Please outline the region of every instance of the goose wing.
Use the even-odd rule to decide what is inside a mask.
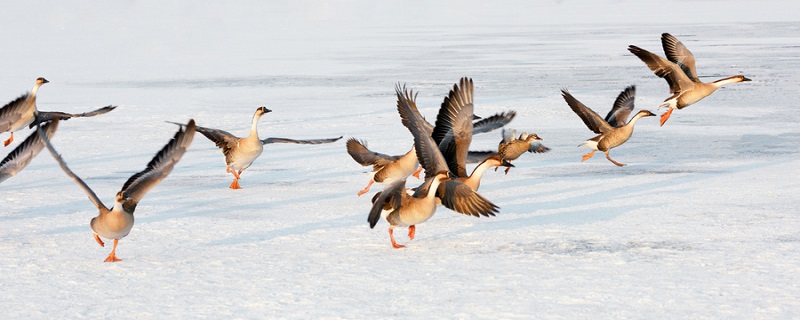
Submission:
[[[433,139],[438,145],[441,152],[447,162],[449,170],[459,177],[467,177],[466,166],[466,161],[469,145],[471,144],[473,129],[473,120],[474,106],[473,102],[474,90],[473,83],[471,79],[465,77],[460,80],[460,87],[457,83],[445,98],[440,108],[432,135]]]
[[[426,179],[433,177],[439,173],[449,171],[447,164],[438,147],[431,136],[431,132],[427,131],[425,125],[426,122],[419,113],[416,107],[413,97],[413,91],[407,90],[398,84],[396,88],[396,92],[398,99],[397,106],[403,125],[407,127],[414,137],[416,152],[419,162],[425,170]]]
[[[199,126],[195,126],[195,130],[203,135],[210,140],[215,143],[217,147],[223,149],[223,154],[227,155],[231,149],[237,146],[241,138],[239,138],[226,131],[222,130],[203,127]],[[186,125],[184,124],[175,122],[167,121],[180,126],[185,129]]]
[[[589,129],[598,134],[612,131],[613,129],[608,123],[595,112],[573,97],[566,89],[562,89],[562,96],[570,107],[583,121]]]
[[[675,37],[668,33],[663,33],[661,39],[663,48],[668,60],[673,62],[679,66],[689,79],[690,79],[694,82],[701,82],[697,77],[695,58],[692,53]]]
[[[406,180],[398,180],[393,182],[382,191],[376,194],[373,198],[373,204],[368,217],[368,221],[370,225],[370,228],[374,228],[380,218],[382,210],[393,211],[402,206],[402,194],[404,191]]]
[[[134,204],[138,203],[145,194],[167,176],[186,151],[191,143],[193,139],[196,128],[193,118],[186,125],[181,127],[171,140],[162,148],[148,164],[144,170],[135,174],[128,179],[122,187],[121,191],[127,194],[127,201],[133,201]]]
[[[490,156],[498,152],[494,151],[474,151],[470,150],[467,155],[467,163],[479,163],[483,161]]]
[[[320,144],[331,143],[340,140],[342,136],[335,138],[313,139],[298,140],[296,139],[283,138],[275,137],[271,137],[261,140],[262,144],[282,143],[303,144]]]
[[[68,167],[62,158],[51,144],[45,133],[40,126],[37,126],[37,131],[39,136],[42,140],[50,153],[59,164],[63,171],[82,188],[89,198],[90,201],[100,210],[111,210],[105,206],[92,189],[81,179],[73,172]],[[57,124],[59,120],[56,119],[51,122]]]
[[[634,101],[636,92],[635,90],[635,86],[631,85],[619,94],[614,103],[612,108],[604,120],[613,127],[620,127],[625,125],[630,114],[634,108]]]
[[[695,86],[693,82],[680,66],[662,57],[633,45],[628,46],[629,51],[641,59],[648,67],[652,71],[659,77],[664,78],[670,87],[670,93],[677,93],[692,87]]]
[[[496,114],[473,123],[473,129],[472,133],[477,134],[489,132],[503,127],[509,123],[514,119],[516,115],[516,111],[510,111]]]
[[[477,217],[481,216],[495,216],[499,208],[494,204],[468,186],[457,180],[448,180],[438,186],[437,195],[442,200],[442,205],[452,210],[460,213]]]
[[[27,110],[25,109],[33,105],[27,104],[26,101],[29,95],[30,94],[26,93],[8,103],[0,109],[0,132],[4,132],[11,131],[13,124],[23,117]]]
[[[117,106],[110,105],[92,111],[78,114],[74,114],[62,112],[48,111],[43,112],[41,111],[37,113],[36,118],[30,125],[31,128],[35,126],[38,123],[50,121],[56,118],[63,120],[67,120],[71,118],[80,117],[91,117],[109,112],[115,109]]]
[[[365,141],[360,141],[354,138],[350,138],[346,144],[348,154],[357,162],[363,166],[373,165],[376,166],[384,166],[399,159],[401,156],[391,156],[380,153],[374,152],[368,149]]]
[[[538,141],[533,141],[530,145],[528,152],[535,153],[545,153],[551,150],[550,148],[542,144],[542,143]]]
[[[15,175],[29,164],[35,156],[39,154],[41,150],[45,147],[45,144],[37,132],[33,132],[18,146],[1,161],[0,162],[0,182],[1,182]],[[48,139],[52,138],[58,126],[58,122],[49,122],[44,126],[43,131]]]

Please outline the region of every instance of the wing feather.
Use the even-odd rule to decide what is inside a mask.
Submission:
[[[694,86],[693,82],[683,71],[680,66],[662,57],[633,45],[630,45],[628,49],[629,51],[641,59],[648,67],[652,71],[659,77],[664,78],[670,87],[670,93],[677,93]]]
[[[634,108],[634,103],[636,91],[635,86],[631,85],[626,88],[619,94],[614,103],[612,108],[604,120],[613,127],[620,127],[625,125],[630,114]]]
[[[419,113],[413,99],[413,91],[407,90],[398,84],[396,88],[396,92],[398,99],[397,106],[403,125],[407,127],[414,137],[416,152],[419,162],[425,170],[426,179],[434,176],[439,173],[449,171],[447,164],[438,147],[431,137],[431,132],[426,131],[425,124],[426,122]]]
[[[570,107],[583,121],[589,129],[598,134],[611,131],[613,128],[607,123],[595,112],[573,97],[566,89],[562,89],[562,96]]]
[[[271,137],[261,140],[262,144],[282,143],[303,144],[320,144],[331,143],[340,140],[342,136],[335,138],[311,139],[306,139],[302,140],[276,137]]]
[[[107,113],[115,109],[117,106],[110,105],[95,110],[83,113],[78,114],[74,114],[62,112],[50,111],[39,111],[36,116],[36,119],[28,127],[34,127],[38,123],[50,121],[56,118],[63,120],[67,120],[72,118],[81,117],[91,117],[102,114]]]
[[[663,48],[668,60],[673,62],[679,66],[689,79],[695,82],[700,82],[697,76],[695,59],[692,53],[675,37],[668,33],[663,33],[661,39]]]
[[[45,143],[36,131],[31,134],[19,145],[0,162],[0,182],[1,182],[16,174],[27,166],[41,151],[45,147]],[[55,132],[58,126],[58,121],[46,123],[43,129],[44,133],[48,139],[51,139]]]

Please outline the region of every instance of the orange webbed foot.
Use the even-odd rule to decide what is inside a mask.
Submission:
[[[114,243],[113,248],[111,252],[108,257],[103,261],[106,262],[117,262],[122,261],[122,260],[116,257],[115,253],[116,247],[118,243],[119,240],[118,239],[114,239]]]
[[[94,233],[94,238],[98,244],[102,247],[104,247],[104,242],[99,238],[98,234]]]
[[[396,249],[403,248],[406,246],[398,244],[397,244],[393,236],[393,227],[390,227],[389,230],[390,238],[392,245],[392,247]]]
[[[408,237],[412,240],[414,239],[415,233],[415,226],[413,225],[408,227]]]
[[[596,150],[594,150],[589,153],[582,156],[582,162],[584,162],[590,158],[595,154]]]
[[[663,113],[660,118],[660,126],[663,126],[665,123],[669,118],[674,109],[670,108],[667,112]]]
[[[11,132],[11,136],[6,140],[4,142],[4,146],[7,146],[13,142],[13,132]]]
[[[242,189],[238,182],[238,179],[234,179],[234,180],[229,187],[229,188],[234,189]]]
[[[420,174],[423,169],[422,166],[419,166],[417,170],[412,174],[415,178],[420,179]]]

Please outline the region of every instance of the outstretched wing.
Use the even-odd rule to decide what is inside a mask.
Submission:
[[[31,112],[28,108],[32,107],[32,104],[27,104],[26,102],[30,94],[26,93],[8,103],[0,109],[0,132],[12,131],[12,125],[24,116],[27,112]]]
[[[101,211],[110,209],[104,205],[91,188],[86,183],[70,170],[62,158],[54,148],[47,137],[41,126],[37,126],[37,132],[39,136],[45,143],[45,145],[50,153],[59,164],[63,171],[82,188],[89,198],[90,201]],[[59,120],[56,119],[52,122],[57,124]]]
[[[693,82],[682,69],[680,66],[664,58],[633,45],[628,46],[629,51],[641,59],[648,67],[652,71],[659,77],[664,78],[670,87],[670,93],[677,93],[683,90],[694,86]]]
[[[447,180],[438,187],[437,194],[442,202],[443,206],[460,213],[470,215],[477,217],[481,216],[495,216],[499,208],[491,202],[479,194],[468,186],[457,180]]]
[[[673,62],[678,65],[687,76],[690,79],[694,82],[701,82],[697,77],[695,58],[692,53],[675,37],[668,33],[663,33],[661,39],[663,48],[668,60]]]
[[[472,133],[477,134],[489,132],[503,127],[512,121],[516,115],[516,111],[509,111],[496,114],[473,123],[473,129]]]
[[[370,225],[370,228],[374,228],[380,218],[382,210],[393,211],[400,207],[402,203],[402,194],[404,191],[406,180],[398,180],[393,182],[382,191],[376,194],[373,198],[373,204],[368,217],[368,221]]]
[[[203,135],[216,144],[217,147],[222,149],[223,154],[227,155],[230,149],[238,145],[240,138],[237,137],[226,131],[222,130],[196,126],[195,130]],[[168,121],[167,122],[175,124],[184,128],[187,126],[184,124]]]
[[[304,144],[320,144],[331,143],[340,140],[342,136],[336,138],[314,139],[299,140],[286,138],[271,137],[266,139],[261,140],[262,144],[281,143]]]
[[[538,141],[533,141],[535,142],[531,142],[528,152],[535,153],[545,153],[551,150],[549,147],[543,145],[542,143]]]
[[[562,89],[562,96],[570,107],[583,121],[589,129],[598,134],[611,131],[613,128],[607,123],[595,112],[573,97],[566,89]]]
[[[35,118],[34,122],[31,123],[29,127],[33,127],[37,124],[43,122],[50,121],[56,118],[63,120],[67,120],[71,118],[80,117],[91,117],[109,112],[115,109],[117,106],[110,105],[92,111],[78,114],[74,114],[62,112],[48,111],[39,111]]]
[[[196,128],[193,118],[186,125],[181,127],[171,140],[162,148],[148,164],[144,170],[135,174],[128,179],[122,187],[121,191],[127,194],[127,201],[132,201],[137,204],[145,194],[167,176],[186,151],[191,143],[193,139]]]
[[[354,138],[350,138],[346,143],[348,154],[357,162],[363,166],[373,165],[376,166],[384,166],[400,158],[400,156],[391,156],[371,151],[366,146],[366,142],[360,141]]]
[[[419,162],[425,170],[426,178],[427,179],[440,173],[449,171],[447,164],[445,160],[431,136],[431,132],[428,132],[425,128],[425,121],[419,113],[413,99],[413,92],[402,87],[398,84],[396,88],[396,92],[398,99],[397,106],[403,125],[407,127],[414,137],[416,152]]]
[[[0,162],[0,182],[1,182],[15,175],[29,164],[36,155],[38,155],[45,146],[45,144],[37,132],[34,132],[29,136]],[[43,130],[47,138],[52,138],[58,126],[58,122],[48,122],[44,127]]]
[[[631,85],[623,90],[616,99],[612,108],[604,120],[613,127],[620,127],[625,125],[630,114],[634,108],[634,102],[636,91],[635,86]]]
[[[460,80],[460,87],[457,83],[445,98],[440,108],[432,135],[447,163],[449,170],[456,175],[460,177],[464,177],[468,176],[466,170],[466,160],[469,146],[472,140],[474,104],[473,105],[474,88],[472,80],[465,77]]]
[[[483,161],[490,156],[498,152],[496,151],[472,151],[472,150],[468,152],[467,159],[467,163],[478,163]]]

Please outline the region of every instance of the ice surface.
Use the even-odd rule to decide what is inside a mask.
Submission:
[[[198,137],[174,172],[144,198],[136,211],[136,226],[118,245],[119,264],[102,263],[110,248],[97,247],[88,225],[97,210],[45,152],[0,187],[0,308],[5,318],[611,318],[800,318],[800,116],[796,111],[800,73],[798,4],[788,1],[560,1],[535,2],[447,1],[431,3],[384,1],[198,3],[194,1],[62,2],[19,2],[6,9],[2,25],[0,94],[10,100],[30,88],[38,75],[52,81],[39,90],[38,109],[79,112],[109,104],[122,106],[108,115],[62,122],[53,142],[69,164],[108,203],[130,175],[140,170],[177,129],[166,122],[195,118],[198,124],[245,135],[254,109],[263,104],[274,111],[261,119],[260,135],[299,138],[343,136],[368,140],[371,149],[390,154],[406,153],[412,138],[397,116],[393,86],[399,81],[420,92],[418,106],[431,120],[448,89],[463,75],[475,79],[477,113],[483,116],[511,109],[519,112],[511,127],[540,134],[551,153],[522,156],[508,175],[488,172],[480,192],[502,208],[497,218],[471,218],[441,208],[431,220],[419,226],[413,242],[397,233],[406,250],[391,249],[384,220],[371,230],[366,221],[371,195],[354,196],[368,182],[367,170],[348,158],[343,141],[319,146],[273,145],[242,175],[242,190],[230,190],[222,155],[207,138]],[[629,167],[617,168],[600,156],[580,164],[581,142],[593,135],[563,101],[558,91],[563,88],[603,115],[624,86],[637,84],[636,107],[652,110],[669,95],[666,85],[625,49],[630,43],[661,54],[660,33],[675,34],[697,56],[698,72],[704,81],[742,73],[754,81],[723,88],[705,100],[675,113],[663,128],[654,117],[639,121],[632,139],[611,154]],[[474,136],[473,150],[495,147],[500,133]]]

